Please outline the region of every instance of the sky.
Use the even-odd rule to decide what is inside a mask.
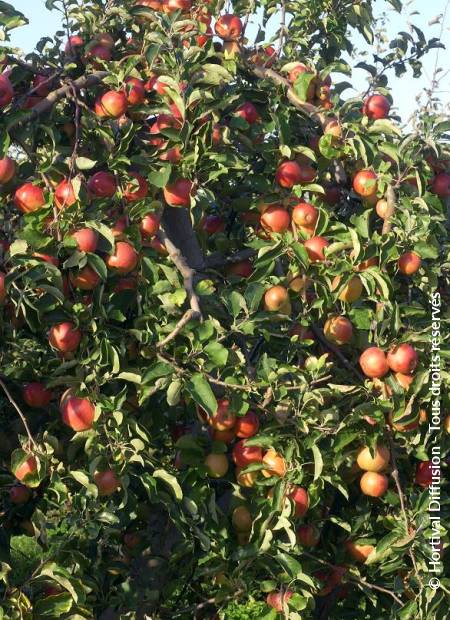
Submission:
[[[446,50],[433,50],[423,59],[424,71],[421,78],[414,79],[410,71],[399,79],[392,73],[388,75],[396,110],[405,122],[410,117],[417,105],[416,96],[425,88],[429,86],[437,58],[439,66],[444,69],[441,75],[450,69],[450,0],[412,0],[403,4],[407,5],[402,16],[392,10],[388,11],[388,33],[391,39],[399,31],[408,31],[408,19],[422,30],[427,38],[440,37],[441,23],[430,24],[436,16],[444,13],[447,6],[447,12],[441,40],[448,46]],[[12,44],[29,53],[42,36],[51,35],[61,27],[61,14],[55,10],[50,11],[45,8],[45,0],[9,0],[15,8],[23,12],[29,18],[30,24],[17,29],[12,33]],[[450,71],[441,82],[439,94],[450,113]],[[366,89],[366,72],[356,69],[352,81],[357,92]],[[355,37],[354,42],[358,49],[362,51],[370,49],[361,37]],[[387,8],[387,3],[381,0],[375,0],[375,13],[379,13]],[[256,23],[246,31],[250,38],[256,31]],[[276,27],[276,14],[269,22],[268,29]],[[348,90],[346,96],[355,96],[356,92]],[[352,64],[356,64],[360,59],[356,58]],[[363,58],[370,62],[371,56]],[[417,15],[410,15],[417,10]]]

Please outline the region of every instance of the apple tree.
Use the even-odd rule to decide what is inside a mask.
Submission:
[[[41,40],[27,56],[10,46],[10,31],[28,20],[9,3],[1,1],[0,152],[0,323],[1,619],[173,618],[262,619],[445,619],[448,613],[449,515],[443,492],[448,484],[450,404],[447,392],[449,265],[450,124],[431,89],[410,130],[395,113],[395,102],[407,95],[398,79],[391,90],[388,76],[422,75],[422,56],[442,44],[413,26],[387,43],[374,11],[402,12],[400,0],[235,1],[151,0],[47,0],[46,7],[61,13],[62,30]],[[429,487],[441,489],[440,522],[429,520]],[[365,93],[351,86],[355,67],[368,74]],[[358,37],[375,46],[373,54],[359,55],[353,43]]]

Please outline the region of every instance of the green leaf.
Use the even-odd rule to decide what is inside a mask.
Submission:
[[[180,402],[182,385],[183,385],[182,380],[177,379],[172,381],[167,389],[166,395],[166,399],[169,406],[176,406]]]
[[[95,167],[97,163],[98,162],[85,157],[77,157],[75,161],[76,167],[80,170],[89,170]]]
[[[210,360],[215,366],[220,367],[225,366],[227,362],[229,353],[227,349],[222,345],[218,342],[210,342],[204,349],[205,353],[206,353]]]
[[[158,469],[153,473],[153,477],[163,480],[171,489],[176,499],[180,501],[183,499],[183,493],[181,488],[175,476],[162,469]]]
[[[293,90],[302,101],[308,101],[308,92],[311,83],[316,77],[314,73],[300,73],[297,77],[293,85]]]
[[[33,604],[33,617],[37,618],[59,618],[70,611],[73,603],[72,596],[67,592],[52,595],[40,598]]]
[[[206,378],[202,374],[198,373],[193,375],[186,385],[188,391],[196,403],[200,405],[204,409],[211,415],[217,410],[217,401]]]
[[[313,453],[314,461],[314,480],[317,480],[320,476],[323,470],[323,459],[320,451],[316,444],[314,444],[310,447]]]

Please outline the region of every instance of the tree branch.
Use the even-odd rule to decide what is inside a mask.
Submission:
[[[364,381],[365,379],[363,375],[355,367],[343,354],[338,348],[327,340],[320,329],[316,325],[311,325],[311,329],[314,334],[323,346],[331,352],[342,362],[344,366],[356,376],[359,380]]]
[[[36,449],[37,445],[32,435],[25,416],[11,395],[8,389],[2,379],[0,379],[0,385],[9,401],[15,409],[20,417],[24,427],[27,435],[32,446]]]

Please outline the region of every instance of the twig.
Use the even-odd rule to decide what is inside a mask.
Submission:
[[[276,53],[276,57],[278,58],[280,57],[283,46],[284,37],[286,29],[286,6],[284,0],[281,0],[281,18],[280,25],[279,38]]]
[[[316,325],[311,325],[311,329],[314,334],[324,347],[334,354],[344,365],[347,369],[351,371],[359,380],[364,381],[364,377],[355,367],[343,354],[338,348],[327,340],[320,329]]]
[[[392,597],[397,603],[403,607],[404,603],[395,593],[388,589],[378,585],[370,583],[363,579],[349,575],[347,576],[348,581],[354,582],[370,589],[379,591],[384,593]],[[334,570],[338,567],[329,562],[315,556],[305,551],[302,551],[301,554],[316,562],[320,564],[328,567]]]
[[[246,248],[229,256],[226,256],[219,252],[212,254],[206,258],[206,266],[209,268],[213,268],[246,260],[256,255],[256,251],[250,248]]]
[[[178,322],[174,329],[162,341],[157,344],[158,349],[164,347],[179,334],[188,323],[192,320],[196,318],[194,310],[190,309],[185,312],[183,316]]]
[[[26,419],[23,413],[20,408],[12,397],[8,389],[2,379],[0,379],[0,385],[5,393],[9,401],[13,406],[17,412],[22,422],[25,429],[30,442],[32,446],[36,449],[37,445],[32,435]]]
[[[389,443],[391,462],[391,476],[395,483],[399,497],[401,510],[407,535],[409,535],[410,526],[406,508],[405,498],[401,484],[399,474],[396,457],[395,445],[391,433],[391,429],[387,426],[387,435]],[[420,583],[422,584],[422,580],[419,573],[416,560],[412,549],[409,549],[408,554],[411,560],[417,577]]]

